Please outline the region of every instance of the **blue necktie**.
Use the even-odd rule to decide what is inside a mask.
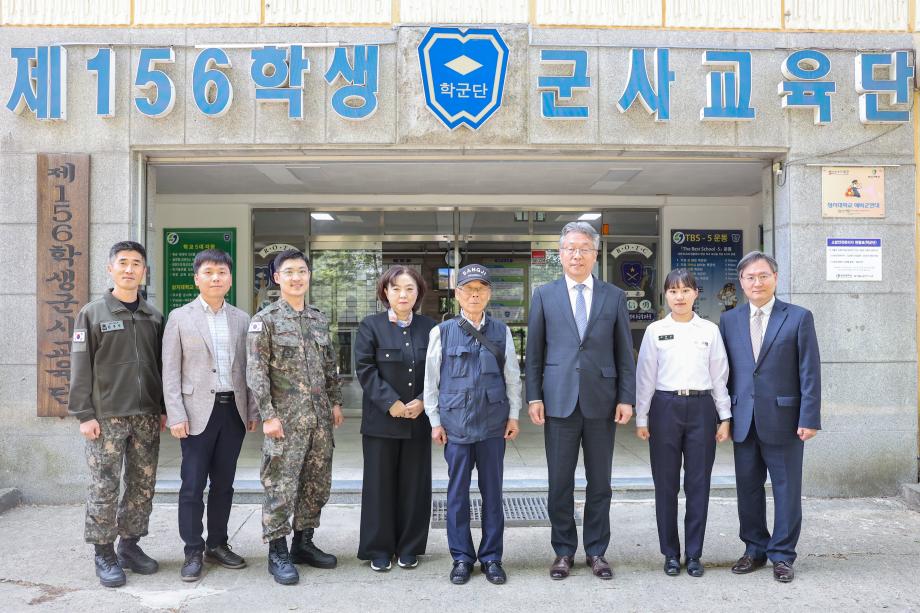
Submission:
[[[573,287],[579,292],[576,298],[575,313],[575,320],[580,339],[583,339],[588,321],[586,303],[583,291],[587,287],[583,284],[577,284]]]

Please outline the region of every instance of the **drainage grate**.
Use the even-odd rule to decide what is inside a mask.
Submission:
[[[547,508],[547,500],[545,496],[514,495],[507,495],[502,498],[505,523],[505,527],[550,527]],[[436,529],[441,528],[446,528],[447,502],[445,498],[437,498],[432,500],[431,527]],[[482,498],[472,497],[470,501],[470,515],[472,527],[481,527],[482,509]],[[581,516],[576,512],[576,524],[581,525]]]

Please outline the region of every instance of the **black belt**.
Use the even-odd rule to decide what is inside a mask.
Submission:
[[[682,390],[669,391],[663,390],[656,390],[656,392],[668,395],[675,396],[703,396],[710,395],[712,390],[694,390],[684,389]]]
[[[217,392],[215,395],[215,399],[220,402],[229,402],[234,400],[234,392],[230,391],[226,392]]]

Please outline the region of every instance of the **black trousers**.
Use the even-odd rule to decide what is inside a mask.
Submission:
[[[648,419],[651,468],[655,489],[655,507],[661,554],[680,558],[680,543],[678,531],[678,492],[680,488],[680,471],[683,463],[686,506],[684,518],[685,554],[687,558],[701,558],[708,512],[711,475],[715,456],[718,415],[712,396],[677,396],[656,392],[652,398]]]
[[[182,453],[181,476],[182,482],[179,495],[178,516],[180,536],[185,544],[185,552],[203,551],[206,545],[213,548],[226,543],[228,538],[228,523],[234,491],[233,486],[237,463],[245,433],[245,427],[239,415],[233,393],[217,393],[211,416],[204,431],[200,434],[180,439]],[[207,504],[207,542],[202,538],[204,509],[203,494],[206,484],[210,480]]]
[[[612,460],[616,425],[613,419],[586,419],[577,404],[572,414],[565,418],[548,417],[544,426],[545,444],[548,468],[548,511],[551,522],[551,543],[557,556],[573,556],[577,550],[578,538],[574,514],[574,478],[579,456],[579,448],[583,449],[586,480],[586,495],[583,526],[583,538],[585,554],[595,556],[604,556],[610,540],[610,513]]]
[[[358,559],[369,560],[399,556],[422,555],[426,551],[431,509],[431,437],[426,434],[406,439],[398,439],[364,435],[362,439],[363,453],[363,482]]]

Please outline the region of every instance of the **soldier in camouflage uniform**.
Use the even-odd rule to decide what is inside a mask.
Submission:
[[[270,544],[268,569],[278,583],[296,584],[300,577],[294,564],[306,564],[321,568],[334,568],[337,562],[335,556],[323,552],[312,543],[314,530],[319,524],[321,510],[329,498],[333,449],[333,428],[342,424],[341,393],[327,319],[319,310],[305,302],[310,280],[309,262],[304,254],[293,249],[278,254],[274,260],[275,280],[281,290],[281,298],[256,314],[251,321],[247,337],[247,382],[260,410],[265,435],[260,474],[265,493],[262,518],[263,540]],[[285,536],[292,530],[288,520],[292,515],[294,535],[289,553]]]
[[[115,288],[84,306],[75,320],[71,351],[71,382],[68,411],[80,421],[80,431],[86,440],[86,455],[91,477],[85,523],[85,541],[95,545],[95,572],[104,586],[117,587],[125,584],[124,568],[140,574],[152,574],[158,570],[157,562],[145,554],[138,545],[139,538],[147,534],[154,492],[160,437],[166,418],[161,385],[161,347],[164,328],[163,316],[137,293],[146,276],[146,251],[139,243],[124,241],[116,244],[110,249],[108,271]],[[124,472],[124,492],[119,502],[118,497],[122,479],[122,468]],[[120,535],[117,552],[113,544]]]

